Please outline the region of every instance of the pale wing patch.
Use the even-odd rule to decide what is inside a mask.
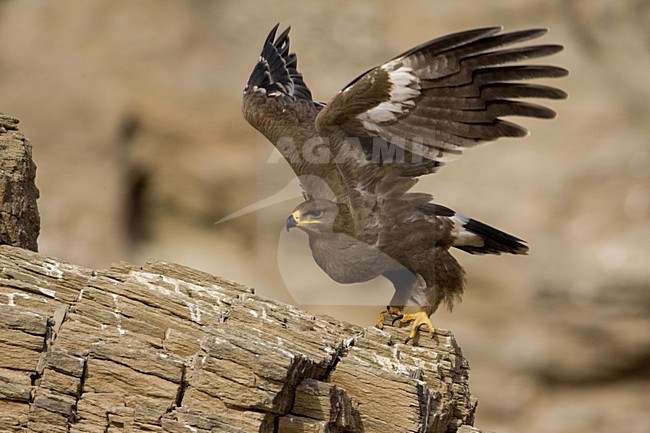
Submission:
[[[391,122],[408,113],[415,105],[414,99],[420,95],[420,87],[419,80],[415,75],[412,68],[404,66],[392,71],[389,71],[392,65],[388,64],[381,67],[388,72],[390,84],[389,100],[381,103],[367,111],[356,116],[362,123],[367,130],[378,131],[377,124]]]
[[[461,214],[456,213],[453,217],[449,218],[453,224],[453,228],[452,233],[455,237],[454,246],[467,246],[480,247],[484,246],[484,241],[482,237],[465,229],[465,226],[471,219]]]

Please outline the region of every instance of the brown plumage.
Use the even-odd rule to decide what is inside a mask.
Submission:
[[[277,25],[267,37],[260,57],[244,90],[243,113],[248,122],[269,139],[287,160],[300,180],[306,199],[287,220],[287,228],[298,227],[307,233],[314,259],[331,278],[342,283],[361,282],[383,275],[394,284],[396,292],[385,314],[394,313],[404,321],[413,321],[412,338],[421,323],[433,330],[428,318],[444,300],[450,308],[464,290],[464,271],[448,251],[453,247],[475,254],[525,254],[528,249],[520,239],[431,202],[430,194],[409,192],[420,176],[435,172],[445,163],[459,157],[466,148],[501,137],[526,135],[528,131],[520,125],[501,119],[505,116],[552,118],[556,114],[544,106],[523,102],[521,98],[563,99],[567,95],[557,88],[524,82],[529,79],[563,77],[568,71],[554,66],[511,65],[520,61],[550,55],[563,49],[557,45],[508,46],[540,37],[546,30],[527,30],[502,34],[499,27],[472,30],[441,37],[420,45],[361,75],[342,90],[326,105],[314,101],[297,68],[297,56],[289,52],[289,28],[276,37]],[[420,306],[421,315],[401,315],[401,309],[410,302]]]

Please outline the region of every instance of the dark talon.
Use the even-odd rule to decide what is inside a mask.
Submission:
[[[404,344],[408,344],[411,339],[411,338],[412,337],[408,336],[405,341]]]
[[[392,321],[391,324],[394,325],[396,321],[400,320],[405,316],[402,314],[397,315]]]

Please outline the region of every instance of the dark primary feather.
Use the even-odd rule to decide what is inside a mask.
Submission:
[[[252,89],[253,87],[264,88],[268,95],[278,92],[282,94],[308,100],[312,99],[311,93],[304,81],[302,75],[297,69],[297,56],[293,53],[289,53],[290,46],[289,27],[276,38],[279,22],[271,31],[265,40],[260,57],[248,81],[248,87]]]
[[[408,50],[393,58],[392,60],[403,58],[418,53],[424,57],[429,53],[439,53],[444,52],[462,45],[466,45],[478,39],[484,39],[501,31],[503,27],[496,26],[494,27],[481,28],[457,32],[439,37],[433,39],[418,45]]]

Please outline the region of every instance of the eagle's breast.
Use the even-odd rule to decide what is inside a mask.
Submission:
[[[383,272],[403,268],[400,264],[377,248],[341,233],[334,233],[327,236],[310,236],[310,245],[313,257],[316,262],[334,281],[344,284],[364,282],[380,276]]]

